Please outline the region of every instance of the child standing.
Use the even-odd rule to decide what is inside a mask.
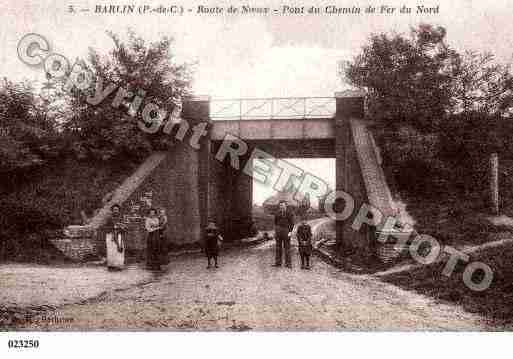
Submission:
[[[205,252],[207,257],[208,262],[207,269],[211,268],[211,259],[213,259],[215,268],[218,268],[218,261],[219,245],[222,241],[222,237],[220,236],[218,228],[214,222],[209,222],[208,226],[206,227],[204,244],[205,248]]]
[[[297,229],[297,237],[299,249],[299,252],[301,260],[301,269],[310,269],[310,258],[312,251],[312,233],[311,228],[304,218],[303,219]]]

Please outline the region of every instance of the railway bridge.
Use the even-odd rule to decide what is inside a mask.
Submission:
[[[254,175],[263,176],[261,159],[266,156],[271,162],[286,158],[334,158],[336,165],[336,190],[352,195],[356,210],[365,202],[380,210],[385,216],[394,213],[392,201],[381,166],[379,153],[364,117],[364,98],[361,92],[347,91],[328,98],[283,98],[212,100],[208,97],[195,97],[184,101],[180,121],[187,123],[186,130],[206,121],[208,129],[199,140],[198,146],[192,146],[182,130],[180,142],[168,151],[152,154],[114,193],[110,202],[106,204],[88,226],[69,226],[64,241],[55,240],[56,245],[71,256],[79,259],[90,253],[101,252],[104,245],[101,239],[94,235],[109,216],[109,208],[112,203],[121,203],[129,229],[128,247],[136,250],[145,247],[142,219],[149,206],[166,208],[169,221],[167,236],[178,246],[200,241],[202,230],[209,220],[216,220],[226,238],[234,240],[245,237],[252,214],[252,188]],[[357,210],[348,218],[337,222],[337,239],[341,245],[366,251],[370,250],[375,227],[363,225],[358,232],[350,228]],[[282,174],[286,170],[278,163]]]

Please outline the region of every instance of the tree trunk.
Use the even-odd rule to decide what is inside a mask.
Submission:
[[[499,190],[498,175],[498,171],[499,161],[497,153],[492,153],[490,157],[490,172],[489,176],[490,192],[490,198],[491,210],[494,215],[499,215]]]

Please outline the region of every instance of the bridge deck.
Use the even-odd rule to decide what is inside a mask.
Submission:
[[[228,134],[236,136],[242,139],[251,140],[270,140],[311,139],[334,139],[334,122],[332,118],[313,118],[309,119],[284,119],[232,120],[214,120],[211,132],[212,140],[221,140]]]

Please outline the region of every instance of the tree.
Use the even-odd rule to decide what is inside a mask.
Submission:
[[[458,55],[453,67],[452,106],[452,114],[449,121],[444,124],[441,132],[442,146],[440,155],[446,160],[451,161],[459,178],[460,186],[467,195],[477,192],[483,193],[489,190],[484,186],[488,162],[492,159],[497,160],[497,153],[508,153],[511,146],[509,135],[511,126],[509,119],[513,105],[513,77],[510,72],[510,65],[497,64],[492,53],[480,53],[473,51],[468,51],[461,55]]]
[[[468,51],[458,57],[454,64],[453,75],[452,99],[454,112],[468,115],[472,112],[479,113],[485,116],[497,116],[502,117],[511,115],[511,111],[513,107],[513,77],[510,71],[510,66],[495,63],[494,55],[490,53],[480,53],[473,51]]]
[[[4,78],[0,83],[0,172],[14,174],[35,168],[43,164],[50,158],[56,156],[59,147],[57,142],[56,124],[53,117],[46,115],[46,106],[39,96],[35,94],[33,87],[27,82],[15,83]],[[3,174],[4,179],[10,178]]]
[[[456,57],[455,51],[449,48],[445,42],[446,30],[442,27],[435,27],[424,24],[415,29],[411,29],[410,36],[381,34],[371,36],[369,45],[364,46],[362,53],[347,67],[346,75],[353,85],[368,89],[368,113],[371,118],[394,124],[409,124],[422,131],[433,131],[446,114],[450,106],[451,74],[452,64]]]
[[[70,100],[72,109],[70,118],[66,122],[65,128],[72,138],[72,147],[79,158],[91,158],[103,160],[124,159],[135,159],[143,157],[153,150],[168,146],[171,142],[171,137],[164,134],[149,134],[139,128],[137,122],[141,117],[141,112],[147,103],[151,102],[164,111],[170,112],[184,96],[188,94],[190,86],[190,66],[186,64],[175,64],[171,52],[172,39],[165,37],[159,41],[148,44],[132,31],[128,31],[128,40],[124,41],[117,35],[111,32],[107,32],[115,46],[105,57],[91,48],[88,67],[91,71],[95,83],[101,82],[104,89],[111,83],[133,94],[131,99],[126,99],[117,107],[112,105],[117,91],[113,92],[99,104],[93,106],[86,99],[95,92],[94,85],[86,91],[74,89]],[[137,94],[144,100],[137,112],[130,106]]]

